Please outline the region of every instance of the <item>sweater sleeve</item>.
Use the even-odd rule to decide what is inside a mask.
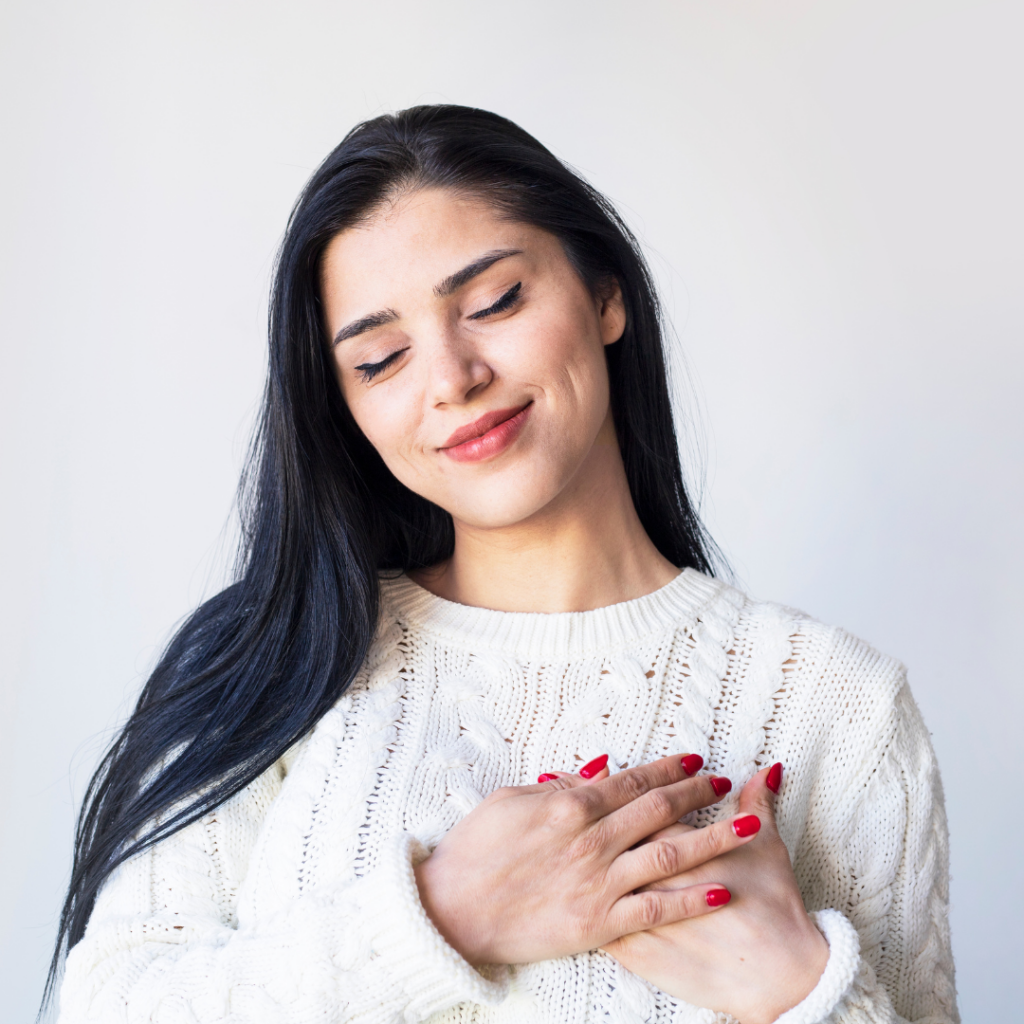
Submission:
[[[894,730],[858,802],[844,841],[834,844],[833,875],[846,879],[847,897],[837,906],[814,914],[830,946],[830,961],[816,989],[800,1004],[781,1016],[775,1024],[954,1024],[958,1021],[948,920],[948,839],[941,784],[928,733],[905,682],[896,696]]]
[[[393,835],[372,872],[333,891],[304,894],[289,901],[275,916],[239,927],[236,920],[237,886],[250,850],[236,844],[227,851],[213,848],[226,831],[211,832],[206,818],[123,864],[104,885],[83,939],[69,953],[61,995],[60,1024],[149,1024],[301,1024],[330,1021],[339,1024],[411,1024],[464,1001],[491,1004],[501,1001],[508,983],[499,972],[490,979],[472,968],[444,941],[422,909],[412,868],[427,853],[411,835]],[[230,835],[254,834],[267,798],[256,784],[213,813],[237,819]]]

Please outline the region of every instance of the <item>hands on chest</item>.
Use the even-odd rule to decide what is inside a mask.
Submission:
[[[707,914],[624,935],[602,947],[624,965],[670,994],[696,1005],[726,1011],[745,1024],[769,1024],[805,998],[816,985],[830,957],[827,943],[806,912],[785,845],[779,835],[774,818],[774,796],[767,784],[771,772],[781,782],[781,766],[763,769],[744,787],[738,804],[741,814],[756,815],[763,825],[752,841],[646,887],[657,892],[715,881],[730,890],[734,897],[721,913]],[[648,843],[701,831],[677,822],[651,836]]]
[[[590,778],[553,772],[536,785],[499,789],[456,825],[415,872],[424,908],[446,939],[471,963],[528,963],[600,948],[666,992],[695,1005],[728,1012],[746,1024],[769,1024],[813,990],[828,960],[828,945],[806,913],[785,847],[775,826],[773,785],[777,790],[782,768],[763,769],[741,791],[739,815],[700,829],[680,824],[682,816],[718,801],[728,790],[727,780],[698,775],[700,758],[667,758],[608,777],[607,768],[588,772]]]

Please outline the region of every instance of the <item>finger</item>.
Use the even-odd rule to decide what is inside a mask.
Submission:
[[[653,791],[676,784],[692,777],[683,764],[681,756],[670,756],[648,764],[624,770],[588,788],[587,807],[593,821],[602,818]],[[670,822],[667,820],[657,822],[642,835],[635,837],[639,839]],[[676,818],[683,816],[681,812]]]
[[[647,843],[652,842],[664,838],[669,838],[684,834],[694,829],[694,826],[689,825],[682,822],[677,822],[660,829],[640,842]]]
[[[521,787],[524,792],[554,792],[562,790],[569,790],[584,787],[586,782],[573,773],[563,772],[548,772],[540,774],[536,785]]]
[[[588,762],[580,768],[578,774],[581,779],[587,782],[593,782],[608,777],[610,772],[607,766],[609,758],[609,754],[602,754]],[[569,776],[569,773],[555,771],[542,773],[538,778],[538,784],[553,780],[555,778]]]
[[[582,778],[577,774],[556,771],[552,772],[545,772],[538,776],[537,784],[542,784],[560,779],[567,780],[571,780],[569,786],[552,787],[555,788],[571,788],[575,785],[587,785],[604,779],[608,777],[610,773],[608,768],[604,767],[590,778]]]
[[[619,855],[609,870],[609,877],[616,891],[632,891],[646,885],[686,872],[752,841],[760,828],[760,819],[754,814],[742,813],[726,821],[648,843]]]
[[[726,887],[718,883],[706,883],[682,888],[651,891],[623,896],[614,905],[608,920],[609,929],[612,933],[603,944],[625,935],[647,930],[679,921],[709,914],[727,905],[731,899],[731,893]]]
[[[781,788],[783,765],[779,762],[760,770],[744,787],[739,796],[739,811],[758,815],[766,826],[772,830],[776,830],[775,813],[776,793]]]
[[[599,826],[605,833],[605,841],[613,855],[620,853],[659,830],[678,821],[688,813],[719,801],[724,790],[722,784],[729,781],[704,775],[670,785],[658,787],[643,794],[625,806],[607,815]],[[606,786],[622,776],[614,776]]]
[[[608,760],[608,755],[604,754],[590,761],[579,770],[579,776],[589,782],[596,782],[608,778],[611,773],[607,766]],[[700,755],[694,754],[681,755],[680,762],[686,775],[692,777],[703,767],[704,759]]]
[[[598,756],[588,762],[579,769],[579,775],[586,780],[593,780],[600,772],[605,771],[610,756],[606,753]]]

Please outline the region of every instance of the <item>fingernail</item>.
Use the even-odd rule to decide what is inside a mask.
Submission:
[[[548,781],[556,779],[558,776],[554,774],[549,773],[545,773],[538,776],[537,783],[544,783]]]
[[[732,783],[728,778],[715,776],[710,779],[710,784],[719,798],[731,791]]]
[[[727,904],[731,899],[731,894],[728,889],[723,888],[719,889],[709,890],[706,894],[706,901],[709,907],[717,907]]]
[[[783,772],[783,766],[781,762],[777,762],[771,767],[766,777],[766,785],[773,793],[778,794],[781,784]]]
[[[681,758],[681,764],[687,774],[691,776],[697,773],[702,767],[704,763],[703,759],[700,755],[694,754],[690,754]]]
[[[733,832],[742,839],[755,834],[759,831],[761,825],[759,818],[755,815],[747,815],[736,819],[732,823]]]
[[[606,767],[609,755],[603,754],[584,765],[579,771],[579,775],[587,780],[597,774]]]

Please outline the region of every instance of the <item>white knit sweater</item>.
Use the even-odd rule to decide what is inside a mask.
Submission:
[[[436,598],[406,578],[386,583],[380,635],[353,686],[304,741],[240,794],[195,824],[123,865],[103,887],[84,938],[70,953],[61,994],[61,1024],[135,1022],[214,1024],[431,1021],[436,1024],[708,1024],[732,1018],[674,1000],[597,951],[526,965],[475,971],[441,938],[420,905],[411,866],[487,794],[499,787],[532,783],[543,770],[573,771],[598,753],[609,752],[614,766],[636,765],[682,751],[702,754],[709,769],[734,780],[732,797],[693,818],[700,825],[734,813],[736,793],[761,765],[780,760],[787,770],[776,811],[803,895],[830,945],[830,960],[819,985],[779,1023],[957,1022],[947,918],[947,837],[939,778],[929,740],[899,665],[848,635],[781,606],[752,601],[734,589],[688,569],[662,589],[639,599],[580,614],[505,613],[462,606]]]

